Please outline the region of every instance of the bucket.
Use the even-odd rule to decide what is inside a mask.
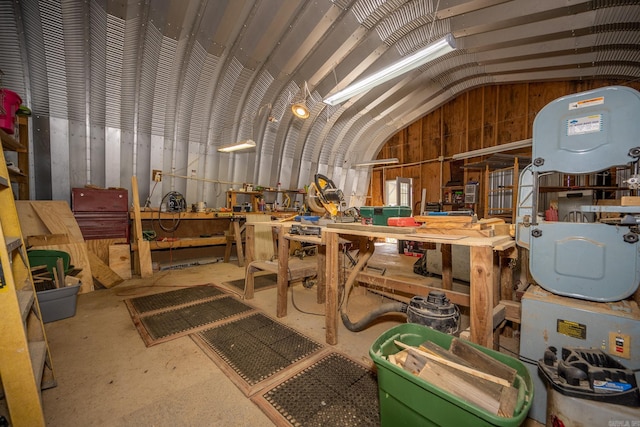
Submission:
[[[16,93],[7,89],[0,89],[0,98],[2,101],[2,106],[5,114],[0,114],[0,127],[6,132],[10,134],[14,134],[15,120],[15,114],[22,102],[20,96]]]

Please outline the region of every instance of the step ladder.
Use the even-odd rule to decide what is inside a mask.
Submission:
[[[0,225],[0,312],[2,317],[0,321],[0,377],[2,381],[2,390],[8,407],[11,425],[20,426],[45,426],[41,390],[56,386],[48,345],[21,230],[3,150],[0,156]],[[12,137],[2,132],[2,143],[6,144],[5,139]]]

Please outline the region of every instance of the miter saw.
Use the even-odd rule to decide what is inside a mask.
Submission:
[[[354,222],[358,216],[358,211],[354,208],[344,209],[346,204],[342,190],[338,189],[332,180],[321,174],[316,174],[314,180],[308,188],[307,195],[307,204],[310,210],[315,213],[328,214],[335,222]]]

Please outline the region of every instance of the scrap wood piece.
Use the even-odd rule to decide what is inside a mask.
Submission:
[[[117,274],[96,255],[92,252],[88,250],[88,255],[93,277],[102,285],[107,288],[114,287],[125,280]]]
[[[94,290],[93,278],[91,272],[91,268],[88,256],[88,252],[85,243],[68,243],[70,244],[58,245],[48,245],[39,247],[39,249],[50,249],[63,251],[69,253],[71,260],[71,264],[73,264],[76,269],[81,269],[76,275],[81,281],[79,293],[86,293]]]
[[[448,366],[470,374],[477,377],[505,386],[511,386],[511,383],[504,379],[488,373],[453,362],[420,350],[418,348],[407,345],[395,339],[394,342],[400,348],[408,349],[410,352],[414,352],[431,360],[436,361]]]
[[[509,366],[486,354],[460,339],[454,338],[451,342],[449,350],[454,354],[468,361],[474,368],[505,380],[509,382],[510,385],[514,383],[517,375],[517,370]]]
[[[135,238],[137,245],[137,251],[134,256],[135,260],[135,266],[136,270],[143,278],[153,276],[152,262],[150,245],[149,241],[143,239],[142,232],[142,228],[140,210],[138,184],[135,174],[132,178],[132,193],[134,212],[134,220]]]
[[[460,225],[467,223],[471,223],[473,221],[473,217],[469,215],[427,215],[425,216],[415,216],[414,218],[416,222],[445,224],[448,223],[456,223]]]
[[[511,417],[514,413],[517,401],[518,390],[514,387],[510,386],[505,386],[468,374],[436,361],[429,361],[420,372],[419,376],[439,388],[444,390],[457,397],[483,409],[492,414],[504,417]]]
[[[445,235],[457,235],[471,237],[494,237],[495,233],[493,229],[489,228],[490,229],[480,230],[469,228],[449,228],[433,227],[431,226],[427,227],[423,227],[417,228],[416,232],[420,234],[432,234],[436,235],[440,234]]]
[[[131,279],[131,257],[130,246],[125,244],[118,244],[116,245],[110,245],[108,249],[109,250],[108,259],[109,259],[108,266],[119,276],[124,279]]]
[[[423,351],[433,354],[441,358],[447,359],[451,361],[467,367],[474,368],[469,362],[462,358],[454,354],[450,351],[446,349],[431,341],[427,341],[423,343],[417,348]]]
[[[31,201],[30,203],[32,208],[36,213],[40,219],[45,225],[51,234],[68,234],[70,238],[71,242],[84,242],[84,238],[75,218],[67,202],[65,201]]]
[[[49,245],[66,244],[71,242],[70,238],[68,234],[46,234],[44,235],[33,235],[25,237],[27,247]]]

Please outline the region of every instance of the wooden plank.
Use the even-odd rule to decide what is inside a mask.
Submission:
[[[484,410],[494,415],[498,415],[500,408],[500,401],[488,393],[486,387],[476,378],[468,380],[461,373],[457,373],[449,368],[436,362],[426,364],[419,376],[423,379],[442,390]]]
[[[470,321],[472,341],[476,343],[489,348],[493,348],[493,326],[492,319],[494,286],[493,255],[492,247],[486,247],[474,246],[470,248],[470,285],[471,317]]]
[[[480,230],[463,228],[455,227],[450,228],[432,227],[421,227],[416,229],[417,234],[431,234],[454,235],[458,236],[479,237],[494,237],[495,234],[493,229]]]
[[[88,257],[91,267],[92,274],[95,279],[102,285],[107,288],[110,288],[118,284],[123,282],[123,279],[118,275],[106,264],[92,252],[88,251]]]
[[[521,303],[516,301],[506,300],[502,299],[499,304],[505,307],[505,319],[519,324],[521,320]]]
[[[22,233],[24,237],[32,236],[39,236],[50,235],[51,233],[32,207],[31,201],[16,201],[16,208],[21,227]]]
[[[506,310],[505,306],[498,304],[495,308],[494,306],[493,315],[493,329],[495,330],[498,326],[501,323],[505,320],[505,316]]]
[[[503,378],[482,371],[478,369],[468,367],[443,358],[423,351],[394,339],[394,343],[400,348],[407,349],[411,352],[416,352],[420,355],[428,359],[469,374],[479,378],[487,380],[500,385],[507,386],[512,384]]]
[[[254,228],[254,242],[253,252],[254,260],[270,260],[274,258],[275,254],[274,246],[273,225],[264,222],[265,218],[264,215],[258,214],[254,215],[252,214],[246,216],[246,224],[253,224]]]
[[[68,234],[71,242],[84,242],[84,238],[67,202],[63,201],[31,201],[31,206],[45,225],[51,234]]]
[[[62,245],[45,245],[37,248],[42,249],[48,249],[64,251],[70,254],[71,259],[71,263],[74,267],[82,270],[75,276],[80,279],[82,283],[79,290],[79,293],[86,293],[94,290],[94,286],[90,262],[87,248],[85,243],[70,243]]]
[[[621,199],[621,206],[640,206],[640,196],[622,196]]]
[[[109,264],[109,247],[112,245],[125,245],[129,246],[128,242],[126,238],[112,238],[110,239],[96,239],[86,240],[87,249],[97,255],[104,263]],[[130,246],[128,250],[131,250]]]
[[[378,233],[408,234],[416,232],[417,228],[413,227],[397,227],[393,226],[373,225],[365,225],[354,223],[330,223],[326,225],[328,228],[332,228],[344,230],[351,230]]]
[[[414,218],[416,222],[427,223],[432,223],[440,225],[449,223],[456,224],[459,226],[462,224],[469,224],[473,222],[473,217],[469,215],[426,215],[424,216],[415,216]]]
[[[455,337],[451,342],[449,351],[458,356],[468,361],[474,368],[505,380],[511,385],[513,384],[517,375],[517,371],[509,366],[493,358],[465,342]]]
[[[70,239],[68,234],[49,234],[45,235],[29,236],[25,237],[27,247],[36,246],[50,245],[65,244],[70,243]]]
[[[415,375],[419,375],[427,363],[427,359],[415,352],[411,351],[407,351],[407,356],[403,364],[403,369]]]
[[[338,257],[339,249],[337,233],[324,233],[323,237],[326,243],[326,299],[325,308],[326,314],[325,318],[326,336],[326,342],[331,345],[337,344],[338,310],[338,280],[339,262]]]
[[[120,244],[118,245],[109,245],[109,259],[108,266],[119,276],[123,279],[129,279],[132,277],[131,270],[131,253],[129,245]]]
[[[427,295],[430,290],[437,290],[442,291],[442,288],[415,283],[411,283],[401,279],[388,276],[382,276],[378,274],[373,274],[365,272],[360,272],[355,280],[370,287],[387,290],[396,292],[400,292],[411,295]],[[452,303],[466,307],[470,307],[470,296],[467,294],[450,290],[444,290],[446,296]],[[330,255],[327,252],[327,257]]]
[[[289,241],[285,237],[285,227],[278,227],[278,266],[277,289],[277,305],[278,309],[277,316],[282,317],[286,316],[286,312],[289,271],[288,261],[289,257]]]
[[[153,274],[151,254],[149,242],[143,239],[142,232],[142,228],[140,216],[140,210],[138,186],[135,174],[132,178],[132,194],[134,209],[134,216],[135,240],[137,244],[137,252],[135,258],[137,265],[137,270],[143,278],[152,276]]]
[[[451,290],[453,281],[452,264],[452,246],[449,244],[441,244],[441,249],[442,277],[442,285],[443,289],[447,290]]]

